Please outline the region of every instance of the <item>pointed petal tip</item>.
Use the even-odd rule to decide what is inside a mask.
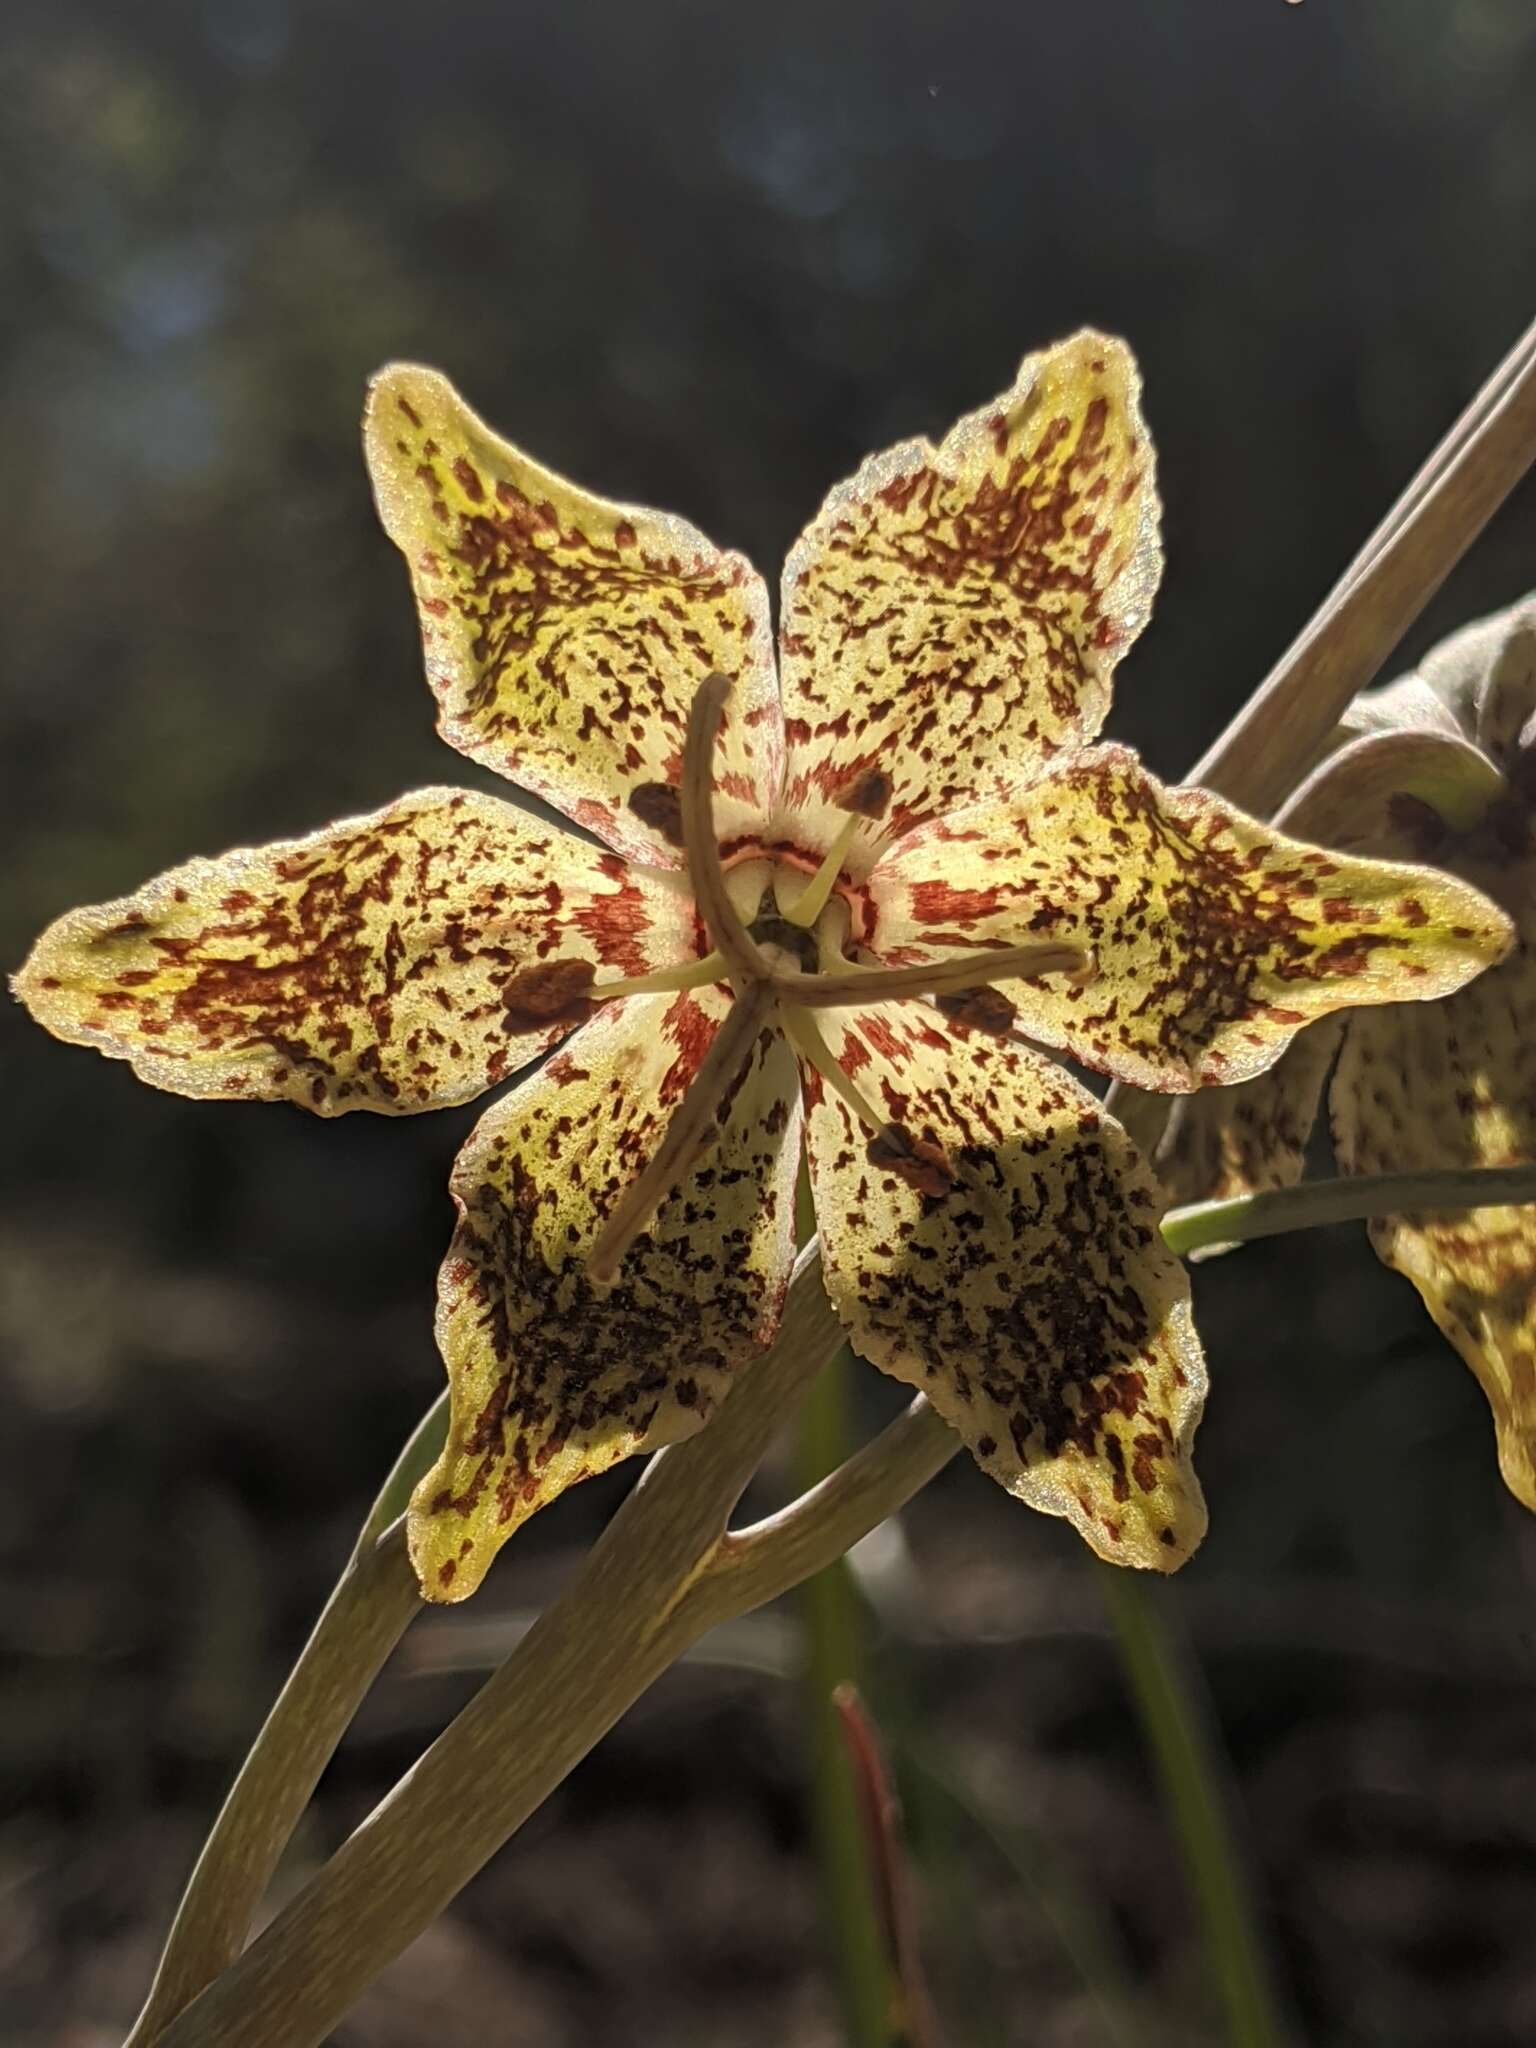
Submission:
[[[407,1515],[407,1551],[424,1600],[435,1605],[458,1604],[477,1592],[499,1548],[459,1532],[465,1525],[449,1509],[434,1511],[433,1500],[443,1487],[441,1462],[418,1486]]]
[[[1066,1519],[1097,1557],[1112,1565],[1171,1574],[1188,1562],[1208,1532],[1208,1509],[1188,1447],[1160,1462],[1150,1489],[1118,1482],[1104,1463],[1079,1459],[990,1475],[1002,1479],[1007,1491],[1033,1509]]]
[[[428,681],[439,703],[438,731],[450,745],[551,804],[618,851],[663,867],[678,866],[676,851],[629,799],[668,778],[675,733],[701,681],[713,671],[730,675],[738,689],[719,770],[727,831],[755,829],[777,783],[782,745],[767,589],[745,560],[674,515],[601,497],[554,471],[496,433],[440,372],[411,362],[382,367],[370,384],[364,418],[365,454],[381,524],[407,561],[417,604]]]
[[[493,797],[433,785],[300,838],[193,860],[148,881],[134,895],[66,912],[46,929],[12,983],[17,998],[53,1036],[127,1062],[149,1084],[192,1099],[290,1100],[322,1117],[359,1109],[394,1115],[459,1104],[484,1091],[565,1034],[575,1019],[564,1012],[541,1018],[510,1012],[504,991],[536,964],[548,975],[552,950],[639,974],[686,958],[693,941],[692,912],[675,892]]]

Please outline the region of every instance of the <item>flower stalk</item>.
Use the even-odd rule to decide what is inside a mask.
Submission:
[[[143,2009],[124,2048],[148,2048],[164,2027],[239,1953],[266,1888],[328,1762],[378,1673],[422,1606],[419,1584],[406,1554],[402,1517],[411,1489],[436,1456],[446,1430],[448,1403],[446,1392],[428,1409],[404,1446],[364,1521],[349,1561],[235,1779],[186,1887]]]
[[[1170,1210],[1163,1223],[1164,1240],[1180,1257],[1210,1246],[1409,1211],[1448,1211],[1536,1202],[1536,1163],[1498,1168],[1441,1169],[1412,1173],[1335,1178]]]
[[[751,1368],[706,1431],[656,1456],[567,1589],[409,1774],[253,1944],[175,2018],[169,1988],[158,2000],[156,2025],[139,2024],[131,2048],[269,2048],[316,2048],[370,1981],[435,1917],[665,1668],[710,1628],[776,1598],[835,1560],[919,1491],[958,1451],[959,1441],[921,1396],[879,1436],[786,1508],[741,1532],[727,1530],[728,1517],[789,1404],[801,1396],[844,1341],[821,1284],[815,1245],[800,1254],[777,1345]],[[1413,1206],[1440,1209],[1536,1199],[1536,1167],[1326,1182],[1168,1214],[1164,1239],[1178,1250]],[[366,1688],[367,1649],[333,1599],[284,1692],[316,1685],[305,1666],[325,1657],[353,1670],[356,1699]],[[217,1880],[205,1852],[178,1921],[178,1931],[205,1912],[199,1892]],[[174,1935],[156,1986],[196,1982]],[[283,1739],[301,1756],[303,1722],[287,1715]],[[267,1751],[274,1785],[282,1782],[282,1754],[274,1739]],[[241,1937],[227,1929],[229,1955]]]
[[[1534,321],[1515,343],[1402,493],[1301,634],[1189,775],[1190,782],[1216,790],[1256,814],[1268,815],[1289,792],[1355,694],[1367,685],[1499,507],[1536,460],[1536,326]]]

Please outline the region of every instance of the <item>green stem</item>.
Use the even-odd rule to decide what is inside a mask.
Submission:
[[[1207,1956],[1225,2014],[1231,2048],[1281,2048],[1288,2038],[1258,1928],[1257,1915],[1233,1829],[1223,1763],[1204,1691],[1160,1609],[1171,1593],[1134,1572],[1106,1565],[1094,1567],[1203,1921]]]
[[[229,1967],[314,1784],[377,1670],[419,1606],[396,1521],[414,1481],[436,1453],[446,1408],[440,1400],[418,1426],[368,1519],[353,1558],[240,1773],[193,1875],[129,2048],[147,2048],[167,2030],[176,2043],[254,2048],[270,2035],[227,2031],[280,2019],[300,2037],[314,2014],[338,2018],[348,2000],[440,1907],[666,1664],[712,1625],[778,1596],[829,1564],[921,1488],[954,1455],[959,1443],[921,1396],[884,1432],[788,1507],[754,1527],[724,1535],[724,1518],[787,1401],[841,1342],[810,1252],[801,1260],[780,1340],[703,1436],[660,1457],[577,1582],[435,1750],[433,1769],[415,1773],[251,1951]],[[1162,1232],[1173,1250],[1411,1207],[1453,1207],[1536,1199],[1536,1167],[1335,1181],[1170,1212]],[[422,1831],[443,1812],[485,1816],[426,1857]],[[530,1735],[530,1696],[544,1709],[542,1743],[505,1746],[508,1726]],[[581,1646],[601,1641],[613,1636],[601,1686]],[[541,1667],[554,1639],[571,1649],[570,1669]],[[617,1629],[647,1615],[625,1661]],[[222,1970],[224,1977],[184,2022],[175,2017]],[[495,1798],[480,1741],[494,1749],[499,1771]],[[313,1945],[330,1934],[337,1948],[321,1958]]]
[[[415,1481],[437,1456],[447,1422],[446,1393],[421,1419],[399,1455],[366,1518],[346,1567],[247,1756],[197,1860],[167,1938],[148,1996],[124,2048],[148,2048],[177,2015],[240,1953],[261,1898],[325,1768],[373,1681],[422,1605],[416,1578],[407,1557],[401,1515]]]
[[[891,2037],[892,1982],[873,1894],[856,1786],[833,1696],[840,1685],[862,1687],[863,1615],[844,1558],[808,1578],[800,1595],[805,1637],[806,1709],[812,1748],[813,1830],[825,1934],[833,1955],[845,2036],[850,2048],[885,2048]],[[800,1491],[809,1491],[843,1463],[851,1448],[849,1368],[852,1354],[844,1347],[821,1372],[803,1404],[798,1431],[796,1478]]]
[[[422,1605],[418,1585],[406,1553],[403,1526],[398,1523],[386,1536],[349,1562],[241,1767],[189,1880],[144,2006],[124,2048],[148,2048],[184,2008],[240,1954],[254,1913],[327,1763],[382,1666]]]
[[[932,1439],[903,1419],[886,1432],[898,1457],[857,1460],[849,1482],[836,1475],[816,1491],[832,1511],[825,1544],[795,1544],[786,1560],[766,1532],[743,1557],[740,1577],[712,1569],[731,1552],[725,1521],[786,1411],[842,1342],[812,1248],[796,1263],[777,1343],[741,1380],[706,1431],[654,1457],[563,1595],[546,1608],[509,1658],[378,1808],[264,1931],[164,2032],[167,2048],[315,2048],[384,1965],[418,1934],[643,1691],[713,1624],[789,1589],[806,1571],[819,1569],[905,1500],[935,1469]]]
[[[1169,1248],[1182,1257],[1204,1247],[1406,1211],[1429,1212],[1536,1203],[1536,1163],[1500,1168],[1443,1169],[1412,1173],[1330,1179],[1172,1210],[1163,1219],[1162,1234]]]

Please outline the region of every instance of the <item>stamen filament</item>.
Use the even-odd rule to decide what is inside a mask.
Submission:
[[[1092,955],[1078,945],[1051,941],[1022,946],[976,951],[945,961],[893,968],[849,967],[836,973],[808,975],[774,975],[771,983],[780,1004],[797,1008],[842,1007],[894,997],[933,994],[991,984],[1003,979],[1032,979],[1052,972],[1083,976],[1092,968]]]
[[[814,925],[829,899],[841,870],[844,859],[864,820],[858,814],[849,816],[809,883],[792,905],[781,912],[786,922],[807,929]]]
[[[680,790],[683,837],[689,875],[696,902],[709,933],[734,975],[749,981],[766,980],[770,967],[732,904],[719,854],[713,814],[713,770],[715,742],[732,682],[716,672],[705,679],[693,698],[685,741]]]
[[[650,1221],[661,1201],[719,1137],[721,1106],[749,1056],[772,1009],[772,995],[760,981],[739,992],[647,1164],[622,1193],[596,1237],[587,1260],[587,1279],[600,1286],[611,1282],[625,1253]]]
[[[818,1025],[803,1006],[793,1009],[781,1007],[777,1020],[786,1039],[862,1123],[877,1136],[886,1131],[888,1120],[877,1113],[865,1099],[832,1053]]]
[[[639,994],[672,992],[708,985],[728,978],[729,966],[718,949],[699,959],[643,976],[593,984],[586,992],[587,1000],[595,1002]]]

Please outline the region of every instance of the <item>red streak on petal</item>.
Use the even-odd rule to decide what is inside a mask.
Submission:
[[[594,897],[591,902],[575,911],[572,922],[588,937],[602,965],[620,969],[625,975],[637,977],[649,972],[653,964],[637,940],[651,928],[650,914],[639,890],[626,877],[625,863],[616,856],[608,855],[599,861],[603,873],[621,884],[615,892]]]
[[[915,882],[910,888],[911,915],[918,921],[927,924],[935,924],[952,919],[963,926],[995,912],[1000,907],[1002,892],[998,889],[958,889],[941,880]]]
[[[850,1033],[845,1036],[839,1057],[839,1063],[845,1072],[852,1076],[871,1063],[872,1054],[859,1038]]]
[[[678,1055],[661,1080],[659,1092],[661,1102],[668,1107],[683,1094],[694,1077],[714,1036],[715,1025],[691,994],[685,991],[679,994],[663,1018],[663,1030],[679,1048]]]
[[[873,1052],[888,1060],[899,1064],[904,1061],[906,1049],[896,1032],[880,1018],[871,1016],[860,1016],[859,1028]]]

